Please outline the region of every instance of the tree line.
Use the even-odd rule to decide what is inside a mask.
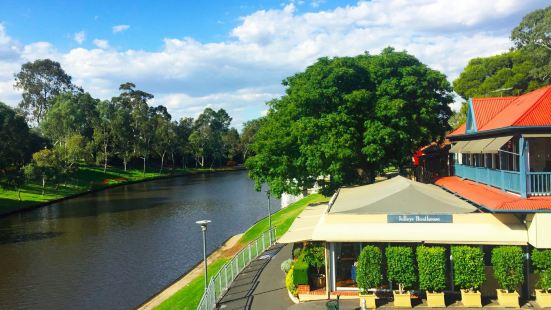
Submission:
[[[192,167],[211,168],[242,163],[251,152],[249,146],[262,119],[245,122],[241,135],[236,128],[231,127],[232,117],[223,109],[215,110],[207,107],[197,118],[184,117],[174,121],[164,105],[151,106],[153,95],[137,88],[132,82],[120,84],[118,95],[108,100],[97,99],[72,83],[72,79],[57,62],[47,59],[22,64],[21,71],[15,75],[15,86],[22,91],[22,99],[17,108],[13,109],[0,102],[0,136],[3,146],[0,150],[0,180],[3,187],[17,188],[29,181],[41,182],[43,189],[47,183],[59,184],[68,180],[79,168],[82,163],[102,165],[105,172],[110,165],[119,165],[126,171],[129,165],[140,166],[145,175],[146,168],[156,166],[161,174],[168,165],[170,169]]]

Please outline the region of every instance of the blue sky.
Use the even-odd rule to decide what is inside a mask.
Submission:
[[[265,102],[283,94],[282,79],[304,69],[321,56],[353,56],[367,51],[377,53],[386,46],[392,46],[399,50],[406,50],[431,67],[445,73],[450,81],[454,80],[471,58],[493,55],[506,51],[511,47],[509,34],[526,13],[550,4],[548,0],[495,0],[491,1],[469,0],[411,0],[334,1],[328,0],[252,1],[23,1],[2,0],[0,4],[0,100],[14,106],[20,101],[20,93],[13,88],[13,76],[23,63],[41,58],[49,58],[59,61],[75,82],[97,98],[108,99],[117,94],[119,84],[131,80],[141,89],[156,95],[153,104],[165,104],[175,119],[185,116],[196,116],[206,107],[225,108],[234,119],[232,124],[239,128],[244,121],[261,116],[266,110]]]

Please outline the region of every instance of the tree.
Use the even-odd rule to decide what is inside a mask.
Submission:
[[[413,249],[407,246],[390,246],[386,248],[385,253],[387,258],[388,280],[398,284],[399,292],[403,293],[405,289],[414,285],[417,279],[416,278]]]
[[[176,129],[176,138],[177,140],[176,147],[173,151],[173,158],[174,156],[174,152],[178,152],[180,154],[182,161],[182,167],[186,169],[187,157],[192,151],[190,144],[190,136],[192,132],[193,128],[193,122],[194,122],[193,118],[181,118],[177,125]]]
[[[59,175],[61,170],[61,163],[57,156],[55,152],[49,149],[44,149],[37,152],[32,155],[32,162],[24,167],[24,171],[25,175],[28,179],[37,179],[41,181],[42,187],[42,195],[44,195],[45,187],[47,180],[55,181]]]
[[[261,126],[264,118],[259,118],[248,121],[243,124],[243,128],[242,133],[240,138],[241,142],[241,148],[243,155],[243,161],[245,161],[250,153],[251,145],[254,141],[256,134]]]
[[[113,148],[113,141],[115,137],[115,117],[116,109],[114,104],[109,101],[100,101],[97,105],[98,116],[93,123],[93,140],[96,147],[99,147],[100,151],[97,155],[101,154],[101,156],[95,156],[99,159],[103,161],[104,172],[106,172],[108,161]]]
[[[171,117],[164,106],[159,106],[155,109],[155,113],[152,120],[153,124],[154,136],[153,148],[156,153],[161,159],[160,173],[162,173],[163,168],[164,164],[164,160],[167,153],[176,140],[173,125],[171,122]]]
[[[240,137],[238,132],[236,128],[231,128],[226,132],[222,134],[222,141],[223,145],[224,155],[228,160],[235,161],[240,154],[241,150]]]
[[[255,137],[250,149],[256,154],[247,159],[246,164],[249,174],[256,184],[258,190],[263,183],[268,183],[272,193],[278,196],[285,192],[298,194],[318,182],[323,194],[330,194],[340,187],[346,185],[370,183],[383,168],[391,164],[402,167],[409,163],[411,156],[417,147],[442,138],[449,127],[447,122],[451,114],[448,104],[452,102],[451,88],[444,75],[427,67],[413,56],[387,48],[378,55],[361,55],[353,57],[322,58],[304,71],[286,79],[283,84],[286,88],[286,96],[267,102],[270,109]]]
[[[228,132],[232,118],[227,113],[223,108],[216,111],[210,108],[206,108],[197,118],[194,123],[194,127],[193,131],[195,134],[190,135],[190,142],[191,146],[194,151],[196,160],[202,167],[205,165],[205,160],[210,160],[211,164],[209,165],[212,167],[218,159],[219,163],[224,156],[224,145],[222,139],[222,135]]]
[[[22,65],[21,71],[15,74],[15,87],[23,91],[22,96],[22,101],[18,104],[22,110],[28,113],[30,119],[39,125],[52,103],[51,99],[64,92],[78,90],[71,82],[71,78],[61,67],[60,63],[47,59],[40,59],[33,62],[28,62]]]
[[[382,254],[381,249],[375,246],[371,245],[367,245],[363,247],[363,248],[358,258],[357,265],[356,281],[360,290],[361,294],[366,294],[370,288],[377,288],[381,283],[383,279],[382,274],[381,268],[382,264]]]
[[[519,25],[512,31],[511,38],[517,48],[531,54],[536,66],[530,70],[530,76],[534,79],[541,81],[547,85],[551,83],[551,5],[546,8],[534,11],[525,16]]]
[[[453,113],[449,120],[449,124],[452,129],[456,129],[457,128],[461,125],[465,123],[467,118],[468,104],[464,102],[464,104],[463,102],[459,111]]]
[[[30,160],[32,153],[36,151],[40,147],[42,143],[36,135],[31,132],[24,118],[16,113],[13,109],[1,102],[0,103],[0,139],[1,143],[0,152],[0,179],[8,174],[13,174],[13,171],[19,170],[22,165]]]

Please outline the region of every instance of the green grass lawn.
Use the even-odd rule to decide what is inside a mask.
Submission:
[[[110,187],[117,184],[134,182],[166,176],[173,175],[183,175],[204,172],[231,170],[235,168],[221,168],[213,169],[203,168],[201,169],[197,168],[166,170],[161,174],[158,172],[147,171],[144,175],[141,169],[129,169],[125,171],[122,169],[112,167],[108,168],[106,172],[103,172],[103,167],[91,166],[81,166],[77,172],[63,184],[56,186],[47,184],[43,196],[41,184],[35,183],[29,183],[22,187],[21,192],[21,202],[19,200],[17,191],[0,189],[0,215],[19,209],[88,191],[93,190]]]
[[[181,309],[196,309],[204,290],[204,281],[203,277],[197,277],[175,294],[158,306],[156,310]],[[300,200],[277,212],[272,215],[272,225],[277,227],[277,237],[283,235],[289,228],[296,217],[310,204],[326,202],[330,199],[320,194],[312,194]],[[264,218],[248,229],[243,235],[239,241],[240,245],[243,247],[260,236],[263,232],[268,230],[268,219]],[[226,257],[215,261],[208,266],[209,272],[209,277],[215,274],[231,257]]]

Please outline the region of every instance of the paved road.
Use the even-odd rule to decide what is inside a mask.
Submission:
[[[280,268],[280,264],[285,260],[291,257],[292,245],[275,245],[246,267],[236,278],[227,292],[219,303],[218,309],[231,310],[237,309],[256,310],[277,310],[286,309],[293,304],[288,295],[285,285],[285,277]]]

